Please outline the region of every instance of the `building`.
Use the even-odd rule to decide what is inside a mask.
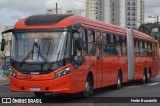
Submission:
[[[102,21],[104,21],[104,1],[106,0],[87,0],[86,5],[86,17],[90,18],[91,19]]]
[[[138,29],[139,25],[144,23],[144,0],[126,0],[126,28],[132,28],[130,29],[134,28],[132,29]]]
[[[104,11],[104,15],[105,19],[104,17],[104,22],[112,24],[121,26],[125,26],[125,22],[124,18],[125,20],[125,14],[124,16],[125,12],[125,0],[105,0],[105,2],[104,7],[105,7]]]
[[[140,0],[140,20],[141,24],[144,24],[144,8],[145,10],[144,0]]]
[[[86,15],[89,18],[102,21],[108,23],[125,27],[127,28],[131,28],[136,29],[140,26],[140,24],[144,23],[144,0],[87,0],[86,9],[87,10]]]
[[[56,8],[53,7],[53,8],[47,10],[47,14],[56,14],[57,11],[57,14],[64,14],[65,13],[63,9],[62,8],[58,8],[56,12]]]

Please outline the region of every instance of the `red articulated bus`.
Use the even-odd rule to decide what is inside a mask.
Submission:
[[[6,33],[11,32],[13,33],[12,37],[11,60],[10,87],[12,92],[34,92],[37,97],[44,97],[46,92],[71,93],[84,92],[84,96],[90,96],[93,92],[94,89],[117,84],[117,88],[121,87],[123,83],[130,81],[136,80],[140,80],[144,83],[150,81],[152,77],[158,76],[158,42],[153,38],[143,33],[134,30],[122,28],[122,27],[88,19],[80,16],[75,16],[63,14],[52,15],[39,15],[31,16],[25,19],[22,19],[18,21],[13,29],[2,32],[2,34]],[[2,51],[4,48],[4,38],[2,41]]]

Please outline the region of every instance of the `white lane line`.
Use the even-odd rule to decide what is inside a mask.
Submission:
[[[154,83],[148,84],[148,86],[152,86],[160,84],[160,82],[156,82]]]
[[[141,86],[127,86],[129,87],[125,87],[128,88],[137,88]]]

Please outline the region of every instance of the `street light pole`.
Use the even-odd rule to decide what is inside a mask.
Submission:
[[[156,20],[157,29],[159,26],[159,15],[155,16],[154,17],[152,16],[148,16],[148,18],[152,18]],[[158,42],[159,45],[159,39],[160,41],[159,36],[159,29],[157,33],[158,34],[156,34]]]
[[[156,20],[157,26],[159,23],[159,15],[155,16],[148,16],[148,18],[152,18]]]
[[[159,16],[157,14],[157,24],[159,24]]]

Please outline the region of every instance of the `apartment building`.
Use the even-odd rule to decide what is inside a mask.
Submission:
[[[86,3],[86,17],[90,18],[91,19],[102,21],[104,21],[104,8],[105,10],[104,5],[104,1],[106,0],[87,0]]]
[[[140,0],[140,21],[142,25],[144,22],[144,8],[145,10],[144,0]]]
[[[144,0],[87,0],[86,6],[86,16],[89,18],[97,20],[104,21],[104,22],[129,28],[137,29],[140,25],[144,23]]]
[[[105,2],[104,7],[105,7],[104,11],[104,15],[105,19],[104,17],[104,22],[116,25],[125,26],[125,22],[124,18],[125,20],[125,14],[124,16],[125,12],[125,0],[105,0]]]

